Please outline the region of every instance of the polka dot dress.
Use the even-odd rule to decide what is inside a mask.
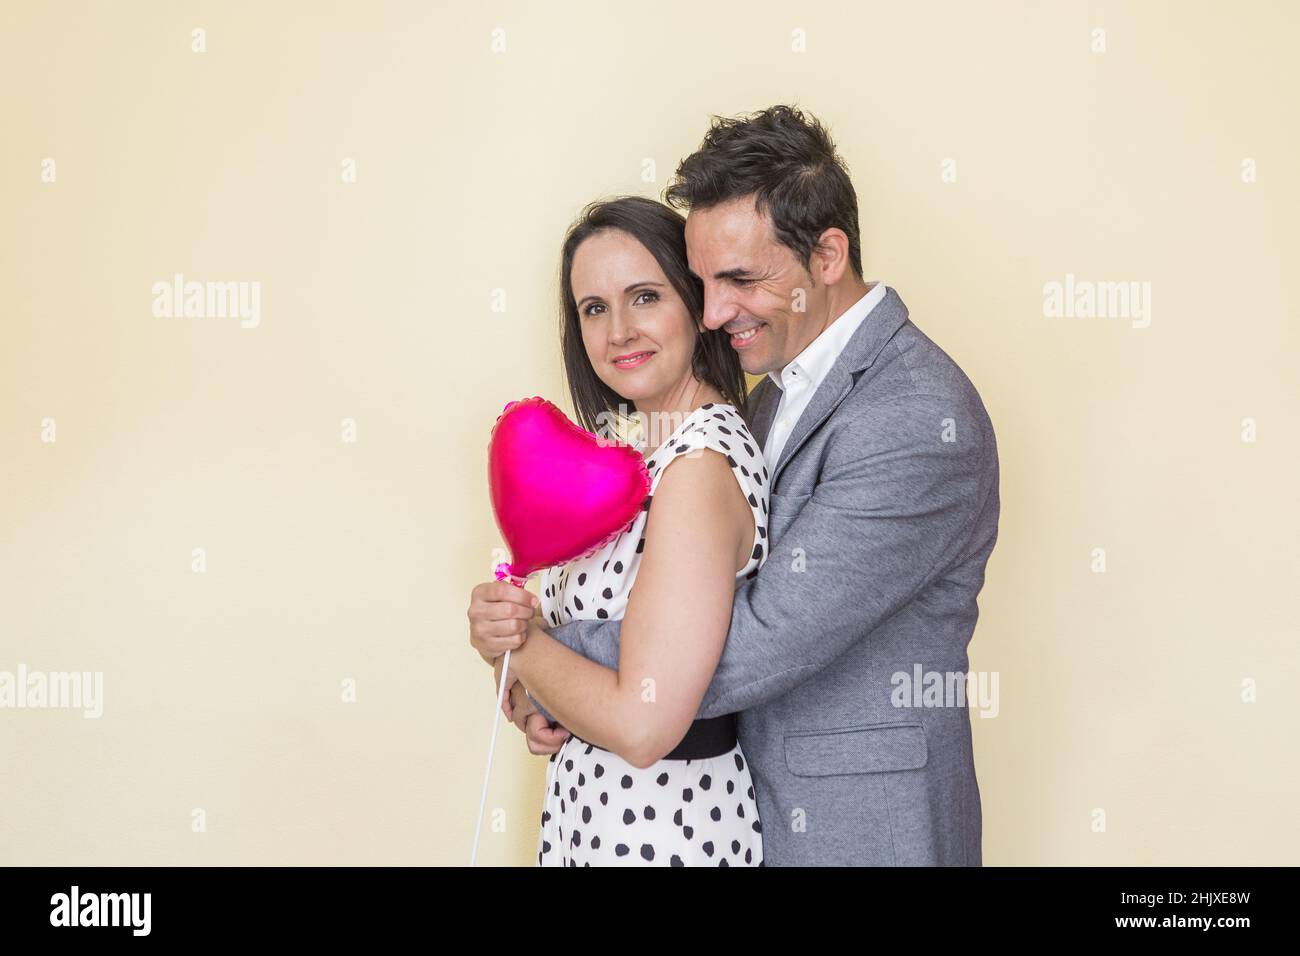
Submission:
[[[757,866],[762,865],[761,828],[748,763],[739,744],[718,757],[686,760],[663,759],[647,768],[636,768],[613,753],[571,736],[549,761],[537,859],[541,866]],[[752,557],[736,576],[737,584],[756,574],[767,553],[768,476],[760,448],[734,406],[710,402],[691,413],[645,462],[651,477],[651,498],[628,530],[591,556],[544,572],[541,581],[542,612],[553,626],[579,619],[622,619],[645,545],[646,518],[660,479],[671,460],[708,447],[725,456],[751,507],[756,529]]]

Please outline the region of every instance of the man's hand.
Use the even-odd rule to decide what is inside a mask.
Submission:
[[[503,700],[503,710],[508,720],[512,721],[522,732],[526,732],[525,722],[530,715],[538,712],[532,700],[521,683],[515,681],[507,693],[506,699]]]
[[[508,686],[506,692],[501,698],[501,707],[506,719],[515,724],[520,730],[524,732],[524,721],[529,714],[538,712],[523,686],[512,671],[507,678]],[[494,680],[494,693],[500,694],[501,677],[504,659],[504,655],[493,660]]]
[[[529,752],[535,755],[547,755],[556,753],[571,734],[563,726],[557,725],[554,729],[540,712],[531,713],[525,723],[525,730]]]
[[[470,644],[489,664],[508,651],[520,647],[524,642],[530,620],[540,613],[540,601],[535,595],[506,581],[494,581],[476,586],[471,593],[471,600],[467,613],[470,624]]]
[[[547,720],[536,708],[521,683],[512,677],[506,678],[511,686],[502,702],[502,709],[508,719],[525,734],[530,753],[537,755],[548,755],[557,752],[570,735],[566,728],[557,724],[553,729]],[[494,664],[495,686],[499,689],[502,657]]]

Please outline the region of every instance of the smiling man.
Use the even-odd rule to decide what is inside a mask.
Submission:
[[[765,865],[978,865],[982,863],[980,798],[973,760],[969,711],[964,701],[912,707],[892,693],[897,673],[966,671],[985,568],[996,539],[999,508],[997,451],[993,429],[976,390],[957,364],[915,326],[896,291],[863,279],[856,194],[824,126],[796,109],[779,105],[748,117],[716,120],[699,149],[681,163],[666,198],[688,212],[689,264],[704,284],[706,326],[726,329],[746,371],[766,376],[749,399],[751,430],[763,443],[770,481],[769,560],[736,590],[728,639],[698,717],[738,714],[738,735],[751,767],[762,826]],[[576,620],[551,631],[551,636],[603,666],[618,667],[620,623]],[[514,698],[533,753],[553,752],[566,734],[521,698]],[[528,688],[545,701],[545,675]]]

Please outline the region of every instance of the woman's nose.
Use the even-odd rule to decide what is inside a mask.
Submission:
[[[637,332],[634,323],[630,321],[620,308],[611,312],[611,320],[608,326],[609,341],[613,344],[620,345],[627,342],[636,337]]]

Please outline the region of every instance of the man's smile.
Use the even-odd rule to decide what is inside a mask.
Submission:
[[[739,350],[749,347],[757,338],[759,333],[765,328],[765,324],[749,320],[739,320],[728,324],[724,327],[730,336],[730,343],[733,348]]]

